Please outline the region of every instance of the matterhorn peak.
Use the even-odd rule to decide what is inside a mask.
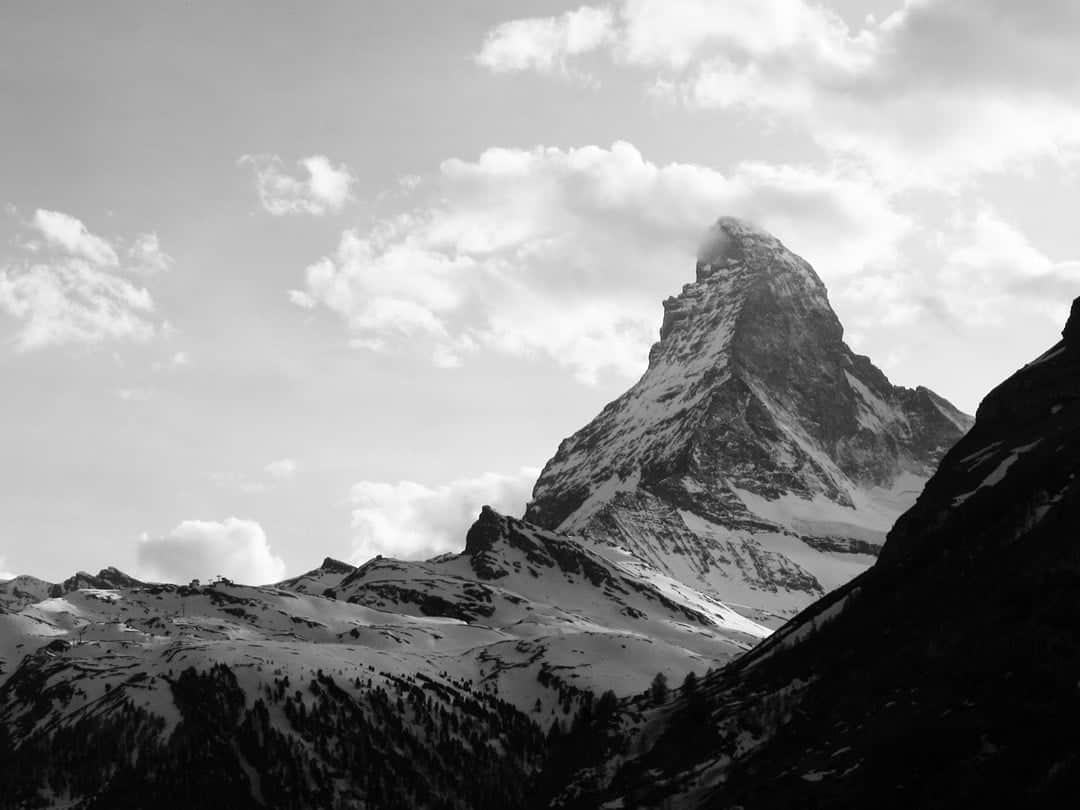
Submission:
[[[697,260],[699,268],[704,266],[719,267],[738,262],[744,258],[747,247],[754,243],[765,245],[774,248],[782,248],[780,241],[766,230],[747,220],[729,216],[720,217],[706,233],[699,246],[697,253]]]
[[[843,328],[829,303],[825,285],[809,263],[786,248],[779,239],[743,220],[724,216],[708,231],[698,255],[696,280],[663,302],[663,321],[644,376],[581,431],[564,441],[538,480],[525,518],[543,527],[581,534],[605,544],[629,549],[676,578],[722,598],[789,614],[871,564],[895,518],[909,505],[944,453],[970,425],[970,418],[928,390],[895,387],[865,356],[856,355],[843,341]]]

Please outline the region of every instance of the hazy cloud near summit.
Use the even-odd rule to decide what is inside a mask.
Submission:
[[[335,252],[307,267],[304,288],[291,291],[293,302],[306,308],[322,307],[341,316],[356,347],[377,350],[425,349],[439,366],[454,367],[482,349],[515,355],[543,355],[571,369],[580,380],[591,381],[604,370],[632,378],[642,371],[661,318],[660,302],[693,278],[696,247],[706,230],[721,213],[746,217],[771,230],[826,272],[843,278],[868,264],[893,261],[896,243],[911,227],[864,174],[747,162],[726,173],[695,164],[654,164],[629,143],[617,142],[609,148],[589,146],[578,148],[487,149],[475,160],[444,160],[435,176],[402,201],[398,212],[365,229],[345,230]]]
[[[486,473],[477,477],[456,480],[446,484],[431,487],[408,481],[393,484],[363,480],[352,487],[350,497],[353,504],[352,523],[354,534],[353,562],[359,564],[379,554],[400,559],[427,559],[442,553],[460,551],[464,548],[467,531],[477,517],[482,506],[488,505],[502,513],[517,517],[522,514],[540,470],[526,467],[513,474]]]
[[[206,579],[221,575],[240,583],[257,585],[279,581],[285,577],[285,564],[281,558],[273,554],[264,531],[258,522],[231,517],[221,522],[193,520],[184,521],[165,537],[143,537],[137,542],[136,555],[139,576],[146,580],[185,583],[195,578]]]

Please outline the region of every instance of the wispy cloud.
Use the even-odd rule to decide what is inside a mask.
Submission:
[[[246,495],[261,493],[268,489],[267,483],[254,479],[242,473],[231,472],[211,472],[207,476],[211,483],[218,488],[229,492]]]
[[[173,259],[161,249],[159,238],[156,233],[144,233],[137,236],[128,249],[128,265],[130,269],[144,274],[154,274],[168,270],[173,264]]]
[[[149,291],[131,280],[126,274],[143,271],[149,262],[157,269],[162,269],[172,262],[160,249],[156,235],[138,236],[121,261],[118,249],[119,240],[111,241],[92,233],[79,219],[61,212],[38,209],[27,227],[44,239],[43,243],[30,241],[20,243],[21,254],[0,265],[0,311],[22,323],[14,342],[19,349],[28,350],[73,343],[97,343],[109,340],[147,340],[163,327],[154,320],[155,305]]]
[[[287,480],[294,477],[298,468],[296,461],[290,458],[283,458],[268,463],[264,468],[264,472],[276,480]]]
[[[81,221],[63,212],[38,209],[33,217],[32,226],[51,244],[61,248],[72,257],[83,258],[96,265],[105,266],[116,266],[119,262],[116,252],[106,240],[91,233]]]
[[[181,350],[175,352],[166,360],[155,361],[152,365],[152,371],[159,372],[182,369],[191,365],[191,355],[186,351]]]
[[[238,164],[252,167],[260,202],[265,210],[275,216],[298,214],[320,215],[339,212],[352,197],[351,188],[355,180],[348,167],[342,164],[335,167],[327,157],[320,155],[309,156],[299,161],[298,165],[306,176],[295,176],[287,172],[282,161],[276,154],[242,155]]]
[[[240,494],[249,495],[265,492],[275,485],[290,480],[296,476],[299,466],[293,458],[280,458],[266,464],[259,473],[252,475],[242,472],[213,472],[208,475],[209,480],[220,489]]]

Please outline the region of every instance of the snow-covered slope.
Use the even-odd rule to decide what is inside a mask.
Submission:
[[[872,564],[894,519],[911,505],[940,458],[970,425],[971,419],[929,390],[894,387],[867,357],[854,354],[843,341],[843,329],[828,303],[825,287],[812,268],[775,238],[743,222],[725,217],[716,224],[697,263],[697,280],[665,303],[659,342],[651,349],[648,370],[628,392],[607,406],[590,424],[562,443],[537,482],[526,520],[628,551],[684,583],[713,594],[775,624]]]
[[[332,590],[337,587],[344,578],[355,571],[356,567],[350,564],[327,556],[321,565],[317,568],[300,575],[286,580],[276,585],[283,589],[307,594],[324,595],[328,589]]]
[[[4,617],[47,627],[51,636],[0,685],[0,756],[3,773],[0,807],[201,807],[491,807],[521,803],[521,777],[528,774],[543,744],[542,721],[574,716],[583,696],[535,685],[544,702],[525,713],[506,703],[482,677],[477,653],[506,639],[505,633],[448,619],[406,616],[274,588],[218,584],[196,589],[168,585],[76,590]]]
[[[497,630],[513,640],[494,656],[484,653],[492,667],[484,668],[485,678],[498,678],[500,691],[510,700],[532,702],[535,690],[529,685],[543,668],[558,670],[561,678],[576,687],[598,692],[611,688],[620,695],[643,691],[657,671],[675,679],[728,661],[770,633],[726,606],[629,557],[622,565],[579,541],[548,532],[485,508],[468,534],[465,552],[424,562],[408,562],[381,558],[370,561],[340,582],[335,590],[337,598],[404,615],[448,617]]]
[[[16,610],[52,596],[59,596],[65,593],[83,588],[103,588],[139,586],[143,583],[114,567],[107,567],[99,572],[96,576],[82,570],[60,583],[53,583],[28,575],[21,575],[7,581],[0,581],[0,609]]]
[[[235,771],[255,773],[255,761],[228,742],[263,722],[269,728],[312,784],[326,784],[323,769],[345,773],[320,795],[300,791],[310,807],[380,796],[372,772],[389,779],[390,751],[410,750],[417,771],[398,778],[443,780],[450,807],[483,806],[463,781],[469,757],[487,757],[518,774],[505,785],[495,773],[485,787],[506,806],[518,806],[521,779],[539,756],[544,733],[557,721],[567,727],[582,708],[607,689],[621,697],[642,692],[659,671],[674,680],[724,664],[770,633],[728,607],[630,558],[617,563],[576,541],[485,509],[467,536],[465,551],[421,563],[378,558],[359,568],[332,560],[305,574],[272,586],[255,587],[219,582],[199,587],[139,583],[120,587],[67,589],[0,617],[0,653],[13,662],[0,677],[0,724],[18,755],[98,744],[116,760],[88,781],[74,778],[72,760],[50,760],[20,775],[20,797],[52,800],[57,786],[85,800],[89,784],[116,800],[128,766],[161,757],[161,779],[172,778],[169,762],[192,728],[189,690],[208,691],[199,723],[213,721]],[[379,766],[349,777],[347,756],[317,742],[338,720],[357,712],[379,726],[369,730],[369,744],[382,758]],[[126,727],[125,746],[98,738]],[[234,796],[258,797],[260,783],[254,780]],[[417,806],[435,806],[418,794],[398,791]],[[388,700],[399,726],[384,716]],[[460,734],[462,748],[442,748]],[[237,707],[229,715],[215,701]]]
[[[56,585],[29,575],[20,575],[12,579],[0,582],[0,610],[18,610],[25,606],[47,598]]]

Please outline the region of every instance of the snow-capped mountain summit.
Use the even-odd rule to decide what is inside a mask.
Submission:
[[[786,617],[871,564],[894,520],[912,503],[943,454],[970,426],[971,419],[929,389],[895,387],[867,357],[855,354],[843,341],[843,328],[829,304],[825,286],[812,267],[773,236],[741,220],[722,217],[708,234],[700,250],[695,281],[665,303],[659,341],[651,348],[648,370],[628,392],[607,406],[590,424],[563,442],[537,481],[525,518],[538,525],[626,549],[679,580],[745,606]]]

